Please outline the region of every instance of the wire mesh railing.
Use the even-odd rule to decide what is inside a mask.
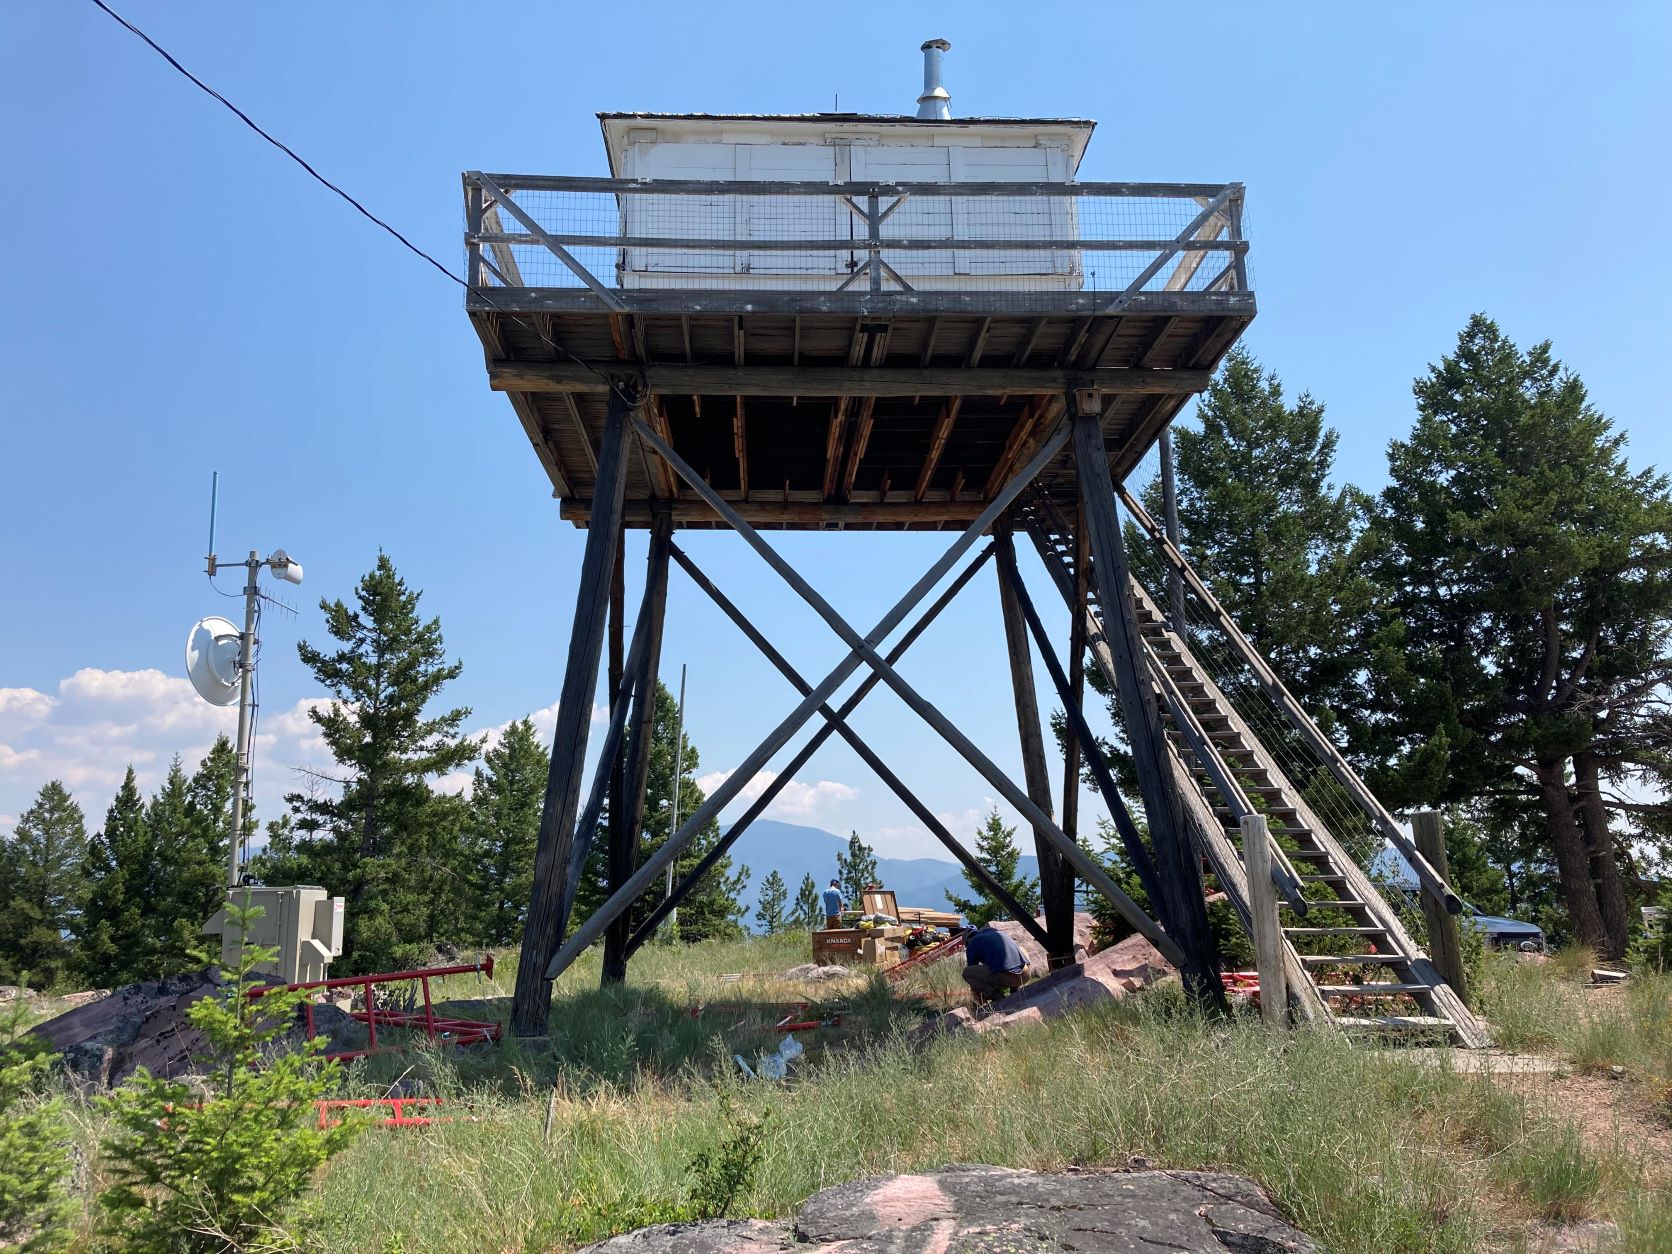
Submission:
[[[845,183],[652,181],[472,173],[464,175],[468,277],[472,286],[489,295],[494,288],[583,291],[624,304],[634,290],[674,289],[763,292],[955,292],[1107,294],[1111,306],[1138,293],[1238,292],[1247,290],[1242,185],[1094,183]]]

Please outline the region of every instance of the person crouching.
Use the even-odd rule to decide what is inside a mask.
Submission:
[[[995,1001],[1026,983],[1029,973],[1026,959],[1013,939],[988,924],[971,933],[966,942],[966,964],[962,977],[971,989],[977,1004],[982,1005]]]

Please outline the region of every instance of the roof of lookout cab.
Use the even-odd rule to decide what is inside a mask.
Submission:
[[[686,127],[699,131],[728,126],[763,126],[787,129],[816,129],[822,139],[838,138],[845,132],[865,133],[884,128],[897,132],[915,128],[924,132],[993,131],[1064,132],[1070,154],[1069,177],[1078,169],[1096,122],[1080,118],[1029,118],[966,116],[943,119],[921,119],[911,115],[828,112],[797,114],[744,114],[599,111],[598,117],[613,177],[620,174],[618,159],[628,144],[627,130],[661,124],[676,130]]]

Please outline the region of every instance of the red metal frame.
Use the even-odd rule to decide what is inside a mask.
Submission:
[[[438,1097],[402,1097],[397,1098],[321,1100],[316,1102],[319,1129],[324,1130],[344,1123],[344,1117],[332,1117],[330,1112],[337,1110],[387,1108],[391,1113],[376,1122],[376,1126],[389,1127],[429,1126],[433,1123],[451,1121],[447,1116],[438,1117],[427,1115],[410,1115],[406,1113],[406,1107],[439,1107],[444,1100]]]
[[[967,933],[960,933],[938,944],[920,949],[897,965],[884,972],[885,979],[891,982],[895,981],[905,972],[929,965],[962,950],[967,939]]]
[[[494,961],[490,954],[477,963],[342,977],[278,986],[256,986],[244,994],[253,1001],[272,992],[343,988],[361,989],[364,999],[364,1009],[347,1013],[368,1027],[368,1048],[330,1053],[325,1058],[343,1060],[404,1048],[401,1044],[379,1046],[378,1028],[422,1029],[429,1040],[445,1039],[449,1044],[462,1045],[497,1043],[502,1037],[502,1024],[437,1017],[434,1012],[430,980],[448,976],[476,973],[492,976]],[[386,1009],[376,1006],[376,985],[415,981],[422,986],[423,1012]],[[312,1000],[302,1003],[308,1039],[317,1036]]]

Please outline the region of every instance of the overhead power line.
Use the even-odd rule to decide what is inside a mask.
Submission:
[[[262,127],[224,95],[193,73],[148,34],[113,9],[103,0],[90,0],[94,5],[143,42],[182,76],[233,114],[245,126],[288,157],[315,181],[350,205],[357,213],[392,237],[411,253],[500,313],[507,314],[554,350],[595,373],[631,405],[642,403],[643,397],[629,396],[614,380],[568,349],[556,343],[529,321],[497,304],[489,294],[457,275],[338,185],[325,177],[311,164],[294,150]]]

